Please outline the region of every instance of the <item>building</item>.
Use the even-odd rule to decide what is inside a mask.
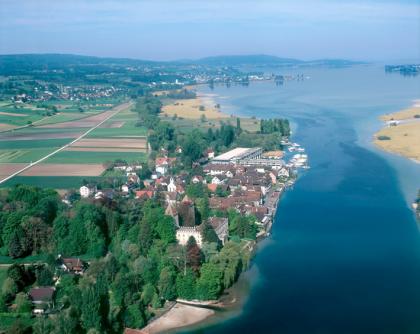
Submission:
[[[192,237],[195,239],[197,245],[201,248],[203,242],[202,237],[201,229],[199,227],[195,226],[193,227],[180,227],[176,232],[176,238],[179,244],[185,246],[188,242],[189,238]]]
[[[211,226],[212,226],[216,233],[218,237],[221,241],[223,245],[228,241],[229,232],[228,231],[228,218],[216,217],[210,217],[208,220]]]
[[[177,187],[175,183],[173,178],[171,176],[170,181],[167,187],[167,191],[170,192],[175,192],[177,191]]]
[[[263,152],[262,148],[236,148],[213,158],[212,161],[213,164],[234,164],[238,163],[243,160],[256,159],[260,158]]]
[[[92,195],[96,192],[97,189],[96,186],[92,185],[85,185],[81,187],[80,187],[79,191],[82,198],[86,198]]]
[[[42,314],[53,306],[53,297],[55,292],[55,288],[53,287],[37,287],[31,289],[28,294],[30,299],[31,300],[34,307],[33,312],[35,314]]]
[[[86,269],[87,265],[84,261],[79,258],[63,258],[60,254],[58,258],[59,268],[69,273],[77,274],[78,275],[82,275]]]

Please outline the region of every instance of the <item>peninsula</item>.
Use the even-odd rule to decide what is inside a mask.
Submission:
[[[382,116],[381,120],[385,122],[386,126],[375,134],[374,143],[383,150],[403,156],[417,162],[420,162],[420,147],[418,144],[420,141],[420,100],[417,100],[412,107],[398,112]]]

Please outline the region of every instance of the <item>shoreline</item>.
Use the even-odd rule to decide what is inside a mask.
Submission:
[[[420,147],[418,144],[420,141],[420,100],[415,100],[412,106],[406,109],[401,110],[397,112],[380,116],[380,118],[384,123],[384,127],[374,134],[372,141],[375,145],[377,147],[384,151],[404,157],[411,160],[416,163],[420,164]]]

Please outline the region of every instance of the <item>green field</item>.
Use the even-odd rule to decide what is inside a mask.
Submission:
[[[80,164],[87,163],[85,164],[104,163],[110,161],[114,161],[118,159],[122,159],[128,162],[142,161],[146,161],[146,153],[137,152],[100,152],[78,151],[62,151],[49,158],[45,163],[69,163]]]
[[[141,136],[147,136],[147,128],[140,126],[141,127],[136,126],[138,119],[138,115],[130,109],[123,110],[106,122],[105,121],[104,126],[111,124],[114,122],[123,122],[123,126],[116,128],[106,128],[104,127],[98,128],[91,132],[87,137],[90,138],[98,138],[117,137],[121,137],[128,136],[126,137]]]
[[[82,113],[78,112],[79,113],[73,112],[70,112],[66,113],[61,113],[45,118],[35,124],[38,126],[45,125],[71,121],[80,119],[92,116],[93,115],[97,114],[98,113],[86,112]]]
[[[84,177],[74,176],[17,176],[9,180],[4,183],[0,184],[0,188],[4,188],[11,187],[18,184],[24,184],[33,186],[37,186],[43,188],[66,189],[78,189],[82,185],[85,180],[89,182],[97,182],[108,179],[107,177],[103,177],[99,176],[95,177],[88,176]],[[122,180],[126,179],[123,176]]]
[[[73,139],[46,139],[44,140],[20,140],[0,141],[0,150],[11,150],[33,148],[49,148],[60,147],[66,144]]]
[[[0,163],[23,163],[34,162],[52,152],[58,148],[29,148],[27,149],[20,149],[4,150],[0,150]]]

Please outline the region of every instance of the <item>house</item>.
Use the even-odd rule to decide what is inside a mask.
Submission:
[[[140,184],[140,177],[136,174],[130,174],[132,175],[128,175],[127,180],[128,183],[139,184]]]
[[[142,198],[146,198],[150,199],[153,198],[154,194],[154,191],[150,189],[145,189],[141,190],[138,190],[135,192],[137,200],[138,199]]]
[[[207,184],[207,187],[210,192],[215,193],[217,189],[218,184],[217,186],[217,184],[210,183],[212,184]]]
[[[96,192],[94,197],[96,200],[101,199],[113,199],[114,193],[115,192],[111,189],[107,189]]]
[[[215,157],[215,153],[213,149],[209,148],[208,150],[207,148],[206,155],[208,159],[213,159]]]
[[[219,176],[214,176],[211,181],[212,184],[220,185],[225,183],[227,181],[226,178],[227,177]]]
[[[175,150],[176,153],[178,154],[182,154],[182,150],[181,146],[177,146]]]
[[[96,186],[94,185],[85,185],[81,187],[80,187],[79,191],[82,198],[86,198],[92,196],[97,190]]]
[[[216,217],[209,217],[208,221],[215,231],[218,237],[221,241],[223,245],[227,242],[229,233],[228,230],[228,218]]]
[[[195,175],[191,180],[192,183],[194,184],[203,183],[204,180],[202,176],[198,175]]]
[[[287,179],[290,175],[289,171],[288,170],[288,169],[283,167],[283,168],[278,171],[278,177],[287,177]]]
[[[198,246],[201,247],[203,242],[201,228],[196,226],[192,227],[180,227],[176,232],[176,238],[179,244],[185,246],[188,242],[189,238],[192,237],[194,238]]]
[[[127,194],[134,190],[137,186],[137,184],[132,182],[129,182],[121,186],[121,191],[126,194]]]
[[[233,173],[235,172],[235,167],[239,171],[240,167],[236,167],[234,165],[230,164],[224,164],[226,165],[220,164],[213,164],[211,163],[204,166],[203,171],[208,175],[214,176],[217,175],[224,175],[229,171]]]
[[[160,175],[165,175],[168,171],[168,165],[156,165],[156,169],[155,167],[156,173],[162,174]]]
[[[83,274],[87,267],[87,265],[84,261],[79,258],[63,258],[60,254],[58,258],[59,268],[65,271],[66,272],[81,275]]]
[[[33,288],[29,291],[28,295],[34,307],[33,312],[35,314],[42,314],[53,306],[53,299],[55,291],[55,287],[35,287],[37,288]]]

